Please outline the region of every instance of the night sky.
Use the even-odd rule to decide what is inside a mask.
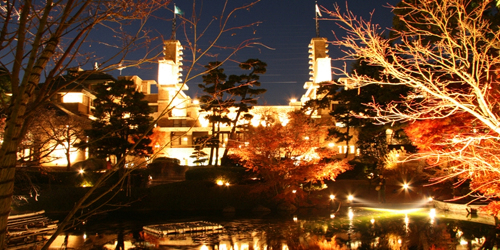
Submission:
[[[259,104],[266,105],[287,105],[291,98],[299,99],[305,92],[303,85],[309,78],[309,70],[308,45],[311,39],[316,36],[315,21],[315,0],[263,0],[254,7],[247,11],[239,12],[233,19],[232,26],[259,21],[262,22],[257,26],[225,34],[220,45],[232,45],[245,39],[254,38],[266,46],[257,46],[239,51],[233,58],[237,61],[244,61],[250,58],[258,58],[268,64],[267,73],[261,77],[261,87],[267,89],[266,94],[259,99]],[[395,5],[401,0],[347,0],[348,8],[360,17],[369,18],[370,12],[374,11],[373,22],[379,24],[382,28],[391,27],[393,15],[388,5]],[[326,20],[319,20],[320,36],[325,37],[330,41],[334,39],[334,31],[338,38],[343,35],[334,22]],[[143,80],[156,79],[157,69],[153,64],[151,67],[143,67],[139,69],[128,68],[122,71],[122,75],[139,75]],[[205,1],[202,13],[202,20],[208,20],[221,10],[219,5],[213,3],[224,3],[222,0]],[[200,77],[188,83],[189,88],[187,92],[193,99],[203,94],[198,86],[202,82]],[[334,3],[338,3],[341,8],[345,9],[346,1],[318,0],[318,5],[332,10]],[[185,12],[184,17],[191,16],[192,2],[178,0],[175,4]],[[229,62],[223,66],[226,74],[243,74],[235,62]],[[171,27],[170,19],[156,22],[165,32],[165,37],[169,38]],[[336,58],[342,56],[338,47],[329,45],[330,58]],[[177,39],[185,43],[180,26],[177,35]],[[332,61],[332,65],[341,66],[345,62],[338,61]],[[213,54],[221,56],[226,52],[214,50]],[[189,61],[189,52],[185,51],[185,59]],[[238,0],[231,3],[241,5],[243,1]],[[205,60],[214,62],[216,57]],[[214,34],[207,32],[207,38]],[[346,62],[349,66],[353,62]],[[334,80],[340,76],[333,76]],[[328,17],[323,13],[323,18]],[[199,43],[202,47],[205,43]],[[119,72],[113,72],[114,76]]]

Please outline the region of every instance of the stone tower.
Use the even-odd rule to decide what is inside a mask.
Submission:
[[[304,89],[306,89],[306,93],[302,96],[301,100],[302,104],[309,100],[317,98],[316,94],[319,83],[323,82],[327,82],[332,80],[331,59],[328,54],[328,49],[327,38],[316,37],[311,39],[311,43],[309,45],[309,51],[310,77],[309,81],[304,84]]]

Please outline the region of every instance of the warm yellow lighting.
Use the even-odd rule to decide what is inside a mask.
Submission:
[[[404,189],[408,189],[409,188],[409,184],[408,183],[404,183],[403,186]]]
[[[209,125],[209,121],[204,115],[200,115],[198,119],[199,122],[202,127],[208,127]]]
[[[297,102],[297,99],[293,98],[289,100],[291,101],[290,102],[294,103]]]
[[[183,141],[187,142],[189,140],[187,139],[189,138],[185,137],[184,136]]]
[[[193,104],[198,105],[199,104],[199,100],[196,99],[192,101]]]
[[[332,143],[332,142],[328,144],[328,148],[329,147],[331,148],[335,146],[335,143]]]
[[[297,222],[298,220],[297,216],[294,216],[293,219],[294,222]]]
[[[428,197],[428,201],[430,202],[434,200],[433,199],[432,197]]]
[[[78,172],[81,174],[83,174],[84,173],[84,169],[80,169]]]
[[[65,103],[83,103],[83,93],[66,93],[62,98],[62,102]]]
[[[371,224],[374,224],[375,223],[375,219],[373,218],[370,220]]]
[[[226,181],[225,186],[229,186],[230,184],[231,183],[227,182]]]
[[[307,136],[303,139],[307,140],[311,139]]]
[[[353,195],[349,195],[348,197],[348,201],[353,201],[354,197]]]
[[[316,63],[314,65],[314,82],[317,83],[323,82],[330,81],[332,80],[331,59],[328,57],[324,58],[318,58],[316,59]]]
[[[206,245],[202,245],[200,248],[200,250],[209,250],[209,249]]]
[[[292,194],[293,192],[295,195],[296,191],[297,190],[292,190]]]
[[[331,219],[335,218],[335,214],[333,213],[331,213],[330,216]]]
[[[335,194],[334,196],[333,194],[329,196],[331,200],[334,200],[335,198]]]
[[[350,220],[352,220],[354,216],[354,214],[352,210],[352,208],[349,208],[348,216]]]
[[[217,182],[217,185],[221,186],[224,185],[224,181],[222,180],[217,180],[216,184]]]
[[[172,116],[177,117],[185,117],[186,115],[186,106],[184,100],[181,99],[177,97],[172,102],[172,106],[174,107],[171,112]]]

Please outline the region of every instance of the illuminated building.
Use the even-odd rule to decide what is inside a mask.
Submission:
[[[182,59],[183,51],[181,43],[176,40],[169,40],[164,42],[164,57],[158,60],[158,80],[144,80],[137,76],[120,76],[119,79],[131,80],[135,83],[137,90],[145,94],[145,98],[153,111],[152,116],[158,119],[156,132],[162,133],[163,142],[152,145],[157,157],[167,157],[179,159],[182,165],[194,165],[195,158],[189,157],[193,152],[196,138],[211,135],[211,127],[206,117],[207,113],[201,110],[199,100],[193,99],[184,92],[189,88],[182,80]],[[246,122],[253,126],[262,125],[266,122],[261,120],[264,114],[274,113],[283,126],[288,122],[286,114],[290,111],[301,109],[306,101],[318,98],[316,91],[320,83],[332,81],[331,60],[328,55],[327,42],[325,38],[317,37],[312,39],[309,45],[310,71],[311,79],[303,85],[306,91],[299,101],[291,100],[289,105],[263,106],[254,106],[250,112],[254,117],[251,121],[240,121],[240,125]],[[111,76],[103,73],[94,73],[77,69],[68,72],[66,79],[76,75],[87,74],[85,80],[75,83],[59,93],[56,101],[60,103],[60,106],[75,114],[86,116],[92,119],[92,101],[94,97],[92,93],[92,85],[116,80]],[[218,154],[221,158],[229,137],[230,127],[226,125],[221,125],[220,138],[221,146]],[[356,151],[355,146],[333,145],[329,147],[338,147],[340,154],[345,154],[347,150],[353,156]],[[326,117],[329,110],[324,110],[313,114],[317,118]],[[57,164],[45,164],[49,166],[66,166],[62,157]],[[236,117],[236,107],[228,115],[231,119]],[[78,160],[83,160],[82,155],[87,156],[85,152],[79,152]],[[205,153],[209,154],[210,148],[204,148]]]

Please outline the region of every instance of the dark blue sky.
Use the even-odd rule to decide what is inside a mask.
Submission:
[[[242,11],[235,16],[233,26],[240,24],[260,21],[260,25],[244,30],[239,30],[225,36],[220,45],[230,45],[243,39],[254,38],[271,49],[261,46],[256,46],[252,48],[247,48],[237,53],[234,58],[238,61],[244,61],[250,58],[258,58],[268,64],[267,73],[261,77],[261,87],[267,89],[266,94],[259,99],[259,104],[278,105],[287,105],[291,98],[299,99],[305,92],[303,85],[309,79],[308,46],[311,39],[316,36],[315,25],[315,0],[263,0],[254,7],[247,11]],[[390,9],[384,6],[397,4],[401,0],[347,0],[348,8],[357,15],[368,18],[370,13],[374,10],[373,22],[385,28],[391,26],[393,15]],[[334,39],[333,32],[337,32],[337,36],[342,36],[342,32],[338,29],[333,21],[320,21],[320,35],[330,41]],[[137,74],[143,79],[156,79],[156,68],[153,66],[148,69],[144,67],[140,69],[125,69],[122,74],[126,75]],[[214,10],[220,10],[220,5],[216,4],[225,2],[220,0],[205,1],[202,19],[209,20],[211,16],[215,14]],[[201,82],[201,77],[187,83],[190,89],[186,92],[193,98],[203,94],[197,85]],[[318,4],[332,10],[334,3],[338,3],[341,8],[345,10],[346,2],[342,0],[337,1],[331,0],[317,0]],[[179,0],[175,2],[185,13],[186,18],[191,15],[192,1]],[[242,74],[236,63],[229,63],[223,66],[227,74]],[[339,48],[329,45],[330,58],[337,58],[341,56]],[[168,35],[172,23],[164,20],[161,24]],[[183,42],[182,32],[177,31],[177,39]],[[240,4],[248,0],[229,1]],[[345,62],[331,62],[339,66]]]

